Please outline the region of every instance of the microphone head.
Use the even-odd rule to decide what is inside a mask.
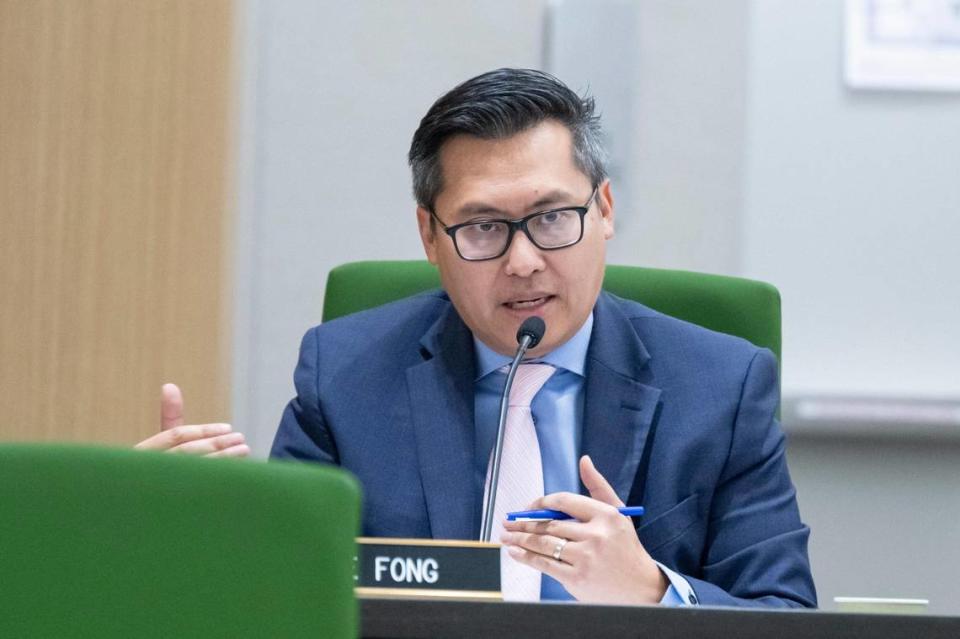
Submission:
[[[516,337],[519,344],[525,336],[530,338],[528,348],[533,348],[537,346],[545,333],[546,329],[545,323],[543,319],[537,316],[531,316],[522,323],[518,331]]]

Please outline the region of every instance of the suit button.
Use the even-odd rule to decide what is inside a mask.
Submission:
[[[696,605],[698,602],[698,600],[694,593],[690,592],[688,596],[688,600],[691,604]]]

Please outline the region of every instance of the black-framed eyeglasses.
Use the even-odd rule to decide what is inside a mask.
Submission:
[[[596,196],[599,187],[595,187],[590,197],[584,205],[579,207],[565,207],[536,212],[516,220],[502,219],[479,220],[448,226],[443,223],[431,208],[430,214],[451,238],[459,256],[466,261],[481,261],[499,258],[506,253],[517,230],[522,230],[532,244],[542,250],[554,250],[568,247],[578,243],[583,238],[584,218]]]

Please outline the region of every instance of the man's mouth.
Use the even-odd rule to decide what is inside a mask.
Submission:
[[[520,311],[538,308],[549,301],[553,299],[554,295],[544,295],[540,296],[513,300],[504,303],[504,306],[512,310]]]

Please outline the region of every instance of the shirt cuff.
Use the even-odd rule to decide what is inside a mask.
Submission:
[[[676,607],[698,605],[699,601],[693,589],[683,576],[668,568],[659,562],[655,562],[660,569],[670,582],[670,584],[660,602],[660,605],[671,607]]]

